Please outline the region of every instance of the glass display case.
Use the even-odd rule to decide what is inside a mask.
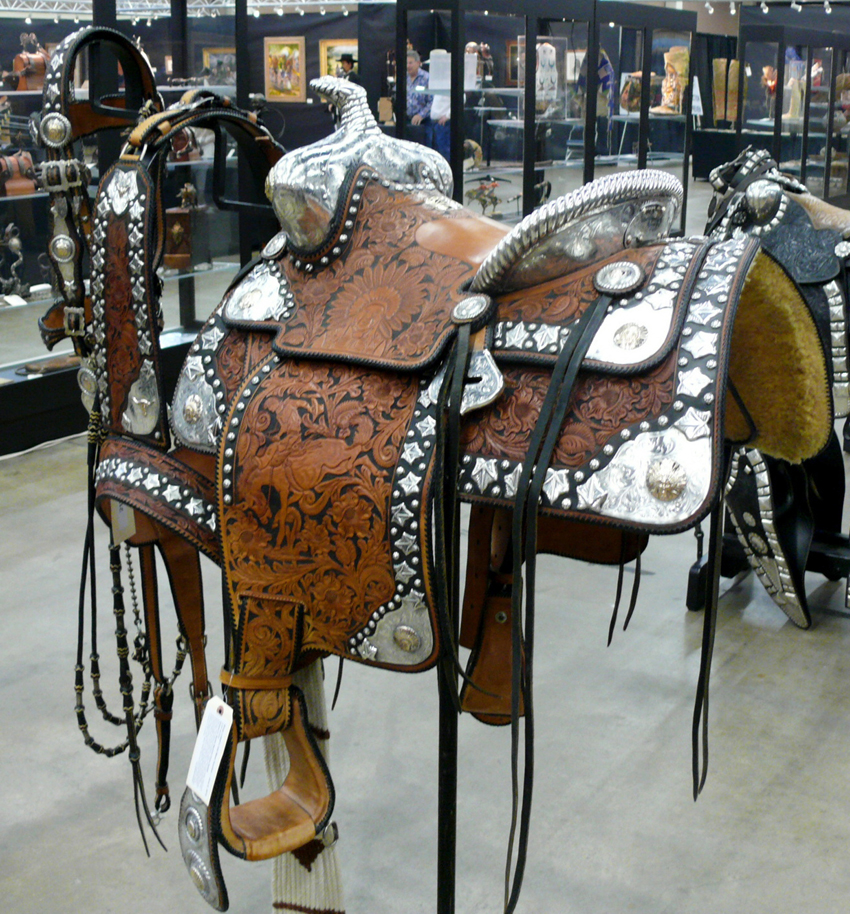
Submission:
[[[548,198],[571,191],[598,176],[623,168],[656,167],[673,171],[685,183],[690,147],[690,57],[696,18],[694,13],[619,2],[586,3],[580,0],[486,3],[476,0],[455,0],[437,9],[423,0],[401,0],[397,5],[397,58],[405,54],[409,42],[429,67],[436,59],[442,72],[445,50],[459,59],[450,63],[450,77],[427,86],[438,112],[448,111],[451,146],[447,155],[453,166],[456,199],[497,218],[515,222]],[[396,110],[407,110],[406,86],[399,80]],[[419,126],[401,122],[398,133],[412,139]],[[412,91],[425,95],[424,87],[413,86]],[[643,87],[642,72],[652,74]],[[525,54],[533,43],[534,55]]]
[[[688,176],[691,136],[691,57],[696,21],[694,13],[614,2],[602,2],[597,5],[597,30],[600,67],[600,90],[604,85],[602,69],[609,71],[614,87],[606,99],[601,97],[597,109],[596,152],[593,176],[597,177],[618,170],[649,167],[668,171],[681,181],[685,190],[680,225],[683,230],[686,217]]]
[[[776,25],[742,25],[740,33],[740,55],[739,92],[744,101],[737,125],[738,149],[750,144],[766,149],[779,164],[781,170],[799,178],[814,195],[842,205],[848,203],[848,138],[850,131],[847,114],[850,110],[850,37],[842,34]]]
[[[397,5],[396,60],[405,55],[408,41],[430,68],[428,92],[433,97],[432,142],[452,164],[456,199],[491,217],[514,223],[550,197],[580,186],[592,174],[593,134],[585,131],[585,98],[591,86],[595,95],[596,69],[588,77],[585,66],[594,5],[586,0],[537,1],[519,4],[502,0],[485,4],[478,0],[454,0],[436,7],[418,0],[402,0]],[[412,110],[407,98],[407,80],[398,80],[396,112]],[[412,138],[416,125],[397,115],[398,135]],[[411,83],[412,92],[424,93],[424,88]],[[525,53],[533,44],[534,54]]]

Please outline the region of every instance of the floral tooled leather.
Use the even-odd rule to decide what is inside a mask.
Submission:
[[[432,252],[415,243],[417,227],[446,217],[419,197],[389,189],[372,180],[365,186],[348,253],[314,274],[306,274],[287,259],[284,264],[286,276],[298,305],[294,314],[282,322],[274,345],[277,352],[292,356],[328,357],[408,370],[433,362],[454,331],[451,319],[452,308],[464,295],[460,287],[472,277],[475,268],[457,257]]]
[[[108,419],[110,429],[119,434],[125,433],[121,418],[126,406],[131,383],[138,376],[142,361],[135,315],[132,305],[133,299],[129,267],[130,248],[126,220],[121,217],[115,216],[110,219],[105,243],[104,297],[108,304],[105,315],[105,345],[108,361],[108,374],[110,385],[110,412]]]
[[[346,652],[349,639],[365,626],[376,609],[392,597],[395,585],[389,542],[389,513],[394,475],[418,393],[418,379],[385,372],[363,373],[355,367],[305,362],[271,362],[241,412],[236,439],[224,451],[225,483],[232,478],[233,502],[222,501],[221,518],[224,558],[235,621],[241,633],[238,671],[253,676],[282,674],[296,661],[299,651]],[[247,619],[245,600],[253,615]]]
[[[568,414],[562,428],[550,466],[576,468],[585,464],[605,446],[626,423],[654,419],[672,403],[676,355],[675,351],[657,368],[644,375],[623,377],[583,374],[577,380]],[[466,455],[522,460],[526,457],[529,437],[537,420],[551,377],[548,371],[530,367],[505,366],[504,370],[505,388],[503,395],[487,409],[471,415],[463,426],[462,449]]]

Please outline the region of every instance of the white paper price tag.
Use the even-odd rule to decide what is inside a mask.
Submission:
[[[134,509],[127,505],[112,499],[111,504],[112,536],[114,545],[118,545],[133,536],[136,532],[135,516]]]
[[[218,771],[232,727],[233,709],[219,698],[213,696],[207,703],[197,737],[187,777],[187,786],[208,806]]]

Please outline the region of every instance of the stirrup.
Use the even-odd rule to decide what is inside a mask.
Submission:
[[[323,833],[333,811],[334,789],[330,775],[309,728],[305,701],[300,689],[291,687],[292,706],[289,725],[282,732],[290,760],[290,770],[282,786],[267,796],[230,807],[230,798],[237,744],[237,728],[234,722],[217,776],[210,804],[205,804],[188,786],[182,796],[178,829],[182,856],[194,883],[205,900],[216,910],[226,911],[229,903],[219,858],[218,843],[222,844],[230,853],[247,860],[269,859],[298,849]]]

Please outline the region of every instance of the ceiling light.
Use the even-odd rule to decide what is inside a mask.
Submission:
[[[214,9],[213,9],[210,14],[211,18],[217,18],[217,11]]]
[[[25,18],[25,22],[27,25],[31,25],[32,23],[32,19],[29,15]]]
[[[735,14],[736,16],[737,9],[736,5],[735,0],[731,0],[730,5],[730,15],[734,16]]]
[[[319,11],[320,11],[320,15],[324,16],[326,15],[326,11],[324,7],[322,6]]]
[[[276,10],[277,15],[279,16],[283,16],[284,12],[283,8],[279,6]]]
[[[767,3],[763,0],[762,0],[761,7],[762,12],[766,15],[769,11],[769,9]]]
[[[827,15],[832,13],[832,8],[829,2],[829,0],[824,0],[824,11]]]
[[[790,8],[798,13],[802,11],[802,5],[798,2],[791,2],[790,7]]]
[[[705,7],[709,15],[713,15],[714,13],[714,8],[708,0],[706,0],[705,5]]]

